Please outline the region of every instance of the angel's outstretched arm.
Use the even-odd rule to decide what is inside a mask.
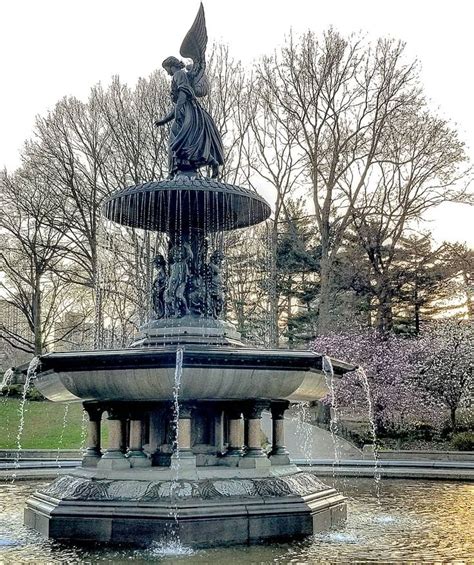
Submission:
[[[158,127],[162,126],[171,121],[175,118],[175,109],[173,108],[168,114],[161,118],[155,121],[155,126]]]

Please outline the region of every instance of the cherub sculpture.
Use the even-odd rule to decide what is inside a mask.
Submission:
[[[155,319],[162,319],[165,315],[165,308],[164,295],[167,284],[166,262],[162,254],[157,254],[154,259],[153,263],[157,271],[157,274],[154,280],[152,288],[152,294],[153,308]]]
[[[174,107],[170,113],[154,122],[157,127],[172,121],[169,142],[169,178],[174,178],[178,173],[191,174],[195,173],[202,167],[210,167],[212,178],[217,178],[219,174],[219,168],[224,162],[224,155],[221,137],[211,116],[198,102],[198,98],[206,96],[210,90],[205,72],[206,65],[205,54],[207,43],[207,33],[203,5],[201,4],[195,20],[181,45],[180,52],[182,56],[194,60],[191,70],[186,70],[183,62],[174,57],[169,57],[163,61],[162,66],[172,78],[171,87],[171,97]]]
[[[223,283],[221,273],[222,262],[224,257],[221,251],[215,250],[211,255],[208,267],[208,286],[209,306],[209,310],[213,318],[218,318],[223,309],[224,303]]]
[[[190,269],[189,265],[192,260],[192,250],[187,243],[182,245],[175,245],[172,249],[170,253],[171,262],[168,283],[164,296],[166,308],[166,312],[169,317],[180,317],[190,314],[187,298],[185,293],[190,274]]]

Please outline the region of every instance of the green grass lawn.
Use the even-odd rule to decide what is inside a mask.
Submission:
[[[24,427],[20,442],[23,449],[72,449],[81,447],[82,437],[82,425],[83,411],[80,403],[60,404],[47,401],[35,402],[27,401],[25,405]],[[0,398],[0,448],[8,449],[17,448],[17,437],[20,419],[20,399],[14,398]]]

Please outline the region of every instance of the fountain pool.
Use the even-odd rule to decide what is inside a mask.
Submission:
[[[348,518],[345,526],[312,536],[298,542],[197,550],[156,544],[144,549],[126,547],[65,545],[46,539],[22,525],[24,501],[42,484],[37,482],[5,483],[0,487],[0,563],[38,563],[143,562],[203,563],[212,562],[266,563],[363,562],[439,562],[468,563],[474,561],[474,540],[472,534],[474,510],[474,484],[461,482],[398,480],[382,480],[380,504],[375,496],[373,479],[352,479],[342,488],[335,485],[348,499]]]

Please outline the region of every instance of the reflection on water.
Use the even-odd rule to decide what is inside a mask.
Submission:
[[[380,506],[373,492],[373,480],[354,479],[344,485],[344,494],[349,497],[347,525],[343,528],[319,534],[302,542],[191,551],[181,547],[177,549],[165,543],[156,543],[147,549],[105,548],[88,549],[46,541],[36,533],[21,526],[25,498],[37,487],[39,483],[0,483],[0,563],[94,563],[98,562],[123,563],[132,561],[138,563],[156,562],[189,563],[271,563],[388,562],[422,562],[445,561],[463,563],[474,563],[474,484],[453,482],[397,480],[382,480]]]

